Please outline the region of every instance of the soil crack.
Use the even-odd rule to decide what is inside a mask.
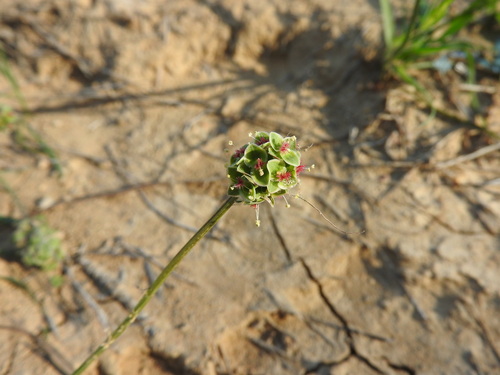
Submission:
[[[403,365],[392,363],[388,360],[386,358],[387,365],[391,368],[399,372],[403,372],[409,375],[416,375],[416,371],[412,368],[406,365]]]
[[[350,326],[347,320],[337,309],[334,305],[328,298],[325,293],[322,285],[318,279],[314,275],[310,267],[303,258],[299,258],[299,260],[307,274],[310,280],[317,286],[318,292],[320,296],[330,311],[340,322],[342,326],[346,333],[347,339],[347,343],[349,347],[349,354],[346,359],[352,356],[362,362],[371,369],[376,372],[380,374],[385,374],[385,372],[363,355],[359,353],[355,345],[354,336],[354,330]]]
[[[280,243],[286,259],[288,264],[292,264],[292,258],[291,253],[286,243],[284,238],[279,229],[273,214],[270,211],[270,218],[271,224],[278,240]]]

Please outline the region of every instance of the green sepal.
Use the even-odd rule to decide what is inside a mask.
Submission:
[[[285,162],[291,165],[296,167],[300,165],[300,156],[299,152],[290,150],[290,151],[283,153],[281,153],[281,156]]]
[[[244,201],[246,196],[248,196],[249,192],[253,185],[252,181],[250,181],[245,174],[240,172],[238,167],[231,166],[227,168],[228,176],[231,180],[231,184],[228,189],[228,195],[241,197]],[[238,187],[235,186],[241,182],[244,186]]]
[[[286,194],[288,192],[285,190],[281,190],[277,191],[278,192],[272,194],[271,197],[278,197]]]
[[[267,186],[269,178],[269,174],[265,166],[268,159],[267,151],[263,148],[254,144],[250,144],[245,150],[244,163],[239,164],[238,171],[250,177],[252,182],[260,186]]]
[[[287,163],[294,166],[300,166],[300,153],[296,149],[296,136],[282,138],[282,136],[277,133],[271,132],[270,135],[270,141],[271,147],[268,152],[273,156],[279,159],[283,159]],[[281,151],[283,144],[288,144],[285,153]]]
[[[286,167],[284,162],[282,160],[274,159],[270,160],[267,164],[267,168],[269,172],[270,175],[268,183],[268,191],[271,195],[272,194],[280,190],[278,183],[279,182],[277,176],[278,173],[281,173],[286,171]]]
[[[250,175],[252,169],[245,163],[241,163],[237,165],[237,171],[242,174],[247,176]]]
[[[257,185],[262,186],[267,186],[269,181],[269,174],[268,170],[267,170],[264,165],[264,168],[258,169],[254,168],[252,171],[251,176],[253,180]]]
[[[280,181],[278,183],[278,187],[279,185],[280,189],[287,190],[291,188],[292,188],[298,184],[298,178],[297,180],[296,170],[294,166],[286,166],[286,171],[290,173],[290,178],[286,180]]]
[[[230,196],[240,196],[240,189],[234,188],[232,184],[229,188],[228,186],[227,194]]]
[[[275,151],[271,146],[268,150],[269,155],[270,155],[276,158],[277,159],[281,159],[281,155],[280,155],[279,151]]]
[[[271,146],[274,150],[275,151],[279,153],[279,151],[283,142],[283,138],[280,134],[273,132],[272,131],[269,135],[269,141],[271,145]]]
[[[286,165],[282,160],[276,159],[271,159],[267,164],[267,168],[270,174],[272,179],[276,178],[276,174],[279,172],[283,172],[286,171]]]
[[[255,187],[253,191],[254,199],[253,203],[258,204],[264,202],[264,201],[266,198],[268,193],[267,191],[267,187]]]
[[[272,206],[270,207],[274,207],[275,203],[275,199],[274,199],[273,195],[269,195],[266,199],[266,201]]]
[[[287,190],[293,187],[298,183],[295,166],[291,165],[287,165],[284,161],[276,159],[268,161],[267,165],[270,175],[268,186],[269,193],[272,194],[276,193],[279,190]],[[287,174],[290,176],[288,178],[280,181],[279,174]]]
[[[259,187],[251,186],[250,189],[244,189],[240,191],[240,196],[245,203],[250,204],[258,204],[262,203],[265,199],[266,197],[267,191],[265,187]]]
[[[294,136],[290,136],[292,137],[286,137],[283,139],[283,143],[288,143],[289,145],[289,149],[292,151],[296,151],[296,137]]]
[[[271,195],[280,190],[280,188],[277,181],[275,180],[269,179],[269,181],[267,187],[269,194],[271,194]]]
[[[265,146],[269,141],[269,134],[266,132],[257,131],[254,135],[255,143],[257,145],[261,146]]]
[[[241,174],[237,169],[237,167],[233,166],[229,166],[227,169],[228,175],[227,173],[228,179],[229,177],[231,181],[234,182],[238,179],[237,178],[241,176]]]
[[[252,190],[250,189],[244,189],[240,190],[240,198],[246,203],[250,203],[251,205],[252,199],[251,201],[250,196],[252,196]]]
[[[258,159],[260,159],[263,163],[267,162],[268,156],[266,150],[263,148],[254,144],[251,144],[246,148],[244,156],[244,161],[246,165],[253,168],[258,163]]]

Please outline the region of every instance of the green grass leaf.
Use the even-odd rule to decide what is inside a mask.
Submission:
[[[442,1],[439,1],[437,6],[429,7],[429,10],[420,17],[420,21],[418,27],[419,30],[430,30],[439,23],[443,21],[444,17],[448,14],[450,5],[456,0],[446,0]]]
[[[395,29],[395,24],[392,12],[392,9],[389,0],[379,0],[379,4],[381,12],[382,20],[383,31],[384,41],[385,45],[388,50],[392,50],[394,48],[394,44],[395,38],[394,39]]]

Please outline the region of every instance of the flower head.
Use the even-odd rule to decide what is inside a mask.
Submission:
[[[229,195],[238,197],[240,202],[250,205],[258,205],[265,201],[274,206],[275,197],[286,194],[292,188],[298,184],[297,174],[305,168],[300,162],[300,153],[296,148],[296,137],[282,137],[279,133],[258,131],[251,134],[253,141],[236,150],[231,157],[228,169],[228,176],[231,181],[228,191]]]

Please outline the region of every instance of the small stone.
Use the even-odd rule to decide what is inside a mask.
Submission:
[[[47,196],[37,199],[36,204],[36,205],[39,209],[44,210],[49,208],[55,204],[55,199]]]

